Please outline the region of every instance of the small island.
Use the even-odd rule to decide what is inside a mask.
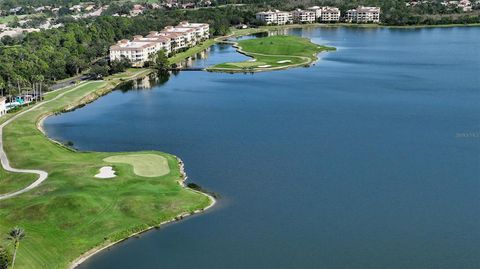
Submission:
[[[229,62],[215,65],[207,68],[208,71],[223,72],[254,72],[269,71],[309,65],[318,59],[317,54],[324,51],[332,51],[337,49],[331,47],[314,44],[309,39],[293,36],[274,36],[244,40],[237,42],[225,41],[228,43],[233,43],[240,53],[253,58],[243,62]]]

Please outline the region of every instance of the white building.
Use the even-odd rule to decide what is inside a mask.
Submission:
[[[4,97],[0,97],[0,117],[6,114],[7,113],[6,102],[6,98]]]
[[[268,26],[269,24],[284,25],[293,22],[292,13],[283,11],[275,10],[276,11],[272,11],[260,12],[256,14],[256,19],[265,22]]]
[[[457,7],[461,9],[461,10],[465,12],[469,12],[472,11],[472,5],[470,1],[468,0],[462,0],[458,3]]]
[[[316,18],[316,11],[306,10],[297,9],[292,12],[292,17],[294,22],[299,23],[311,23],[315,22]]]
[[[282,25],[289,24],[293,22],[292,13],[290,12],[281,11],[277,11],[277,23],[278,25]]]
[[[326,6],[321,8],[321,14],[320,21],[323,22],[338,22],[340,19],[340,10],[338,9],[339,8]]]
[[[130,60],[133,66],[143,66],[144,62],[149,60],[149,56],[157,52],[156,48],[156,44],[153,42],[145,42],[131,41],[124,39],[117,42],[117,44],[110,47],[110,61],[120,60],[123,58]]]
[[[322,8],[318,6],[315,6],[307,8],[307,10],[315,12],[315,19],[317,20],[321,18]]]
[[[185,28],[190,28],[194,30],[195,38],[197,42],[202,41],[209,39],[210,35],[209,28],[209,24],[199,23],[190,23],[187,21],[183,21],[176,27]]]
[[[380,21],[380,11],[381,13],[380,7],[369,7],[359,6],[358,8],[354,9],[348,10],[346,16],[347,21],[351,22],[362,23],[369,23],[367,22],[379,23]]]
[[[143,66],[144,62],[149,60],[150,55],[154,54],[163,49],[167,54],[191,47],[209,38],[209,24],[191,23],[184,21],[176,27],[170,26],[165,27],[162,31],[158,32],[154,31],[150,32],[146,37],[140,36],[134,36],[133,41],[125,40],[121,40],[117,42],[117,44],[110,47],[110,60],[113,61],[125,58],[131,61],[133,66]]]
[[[263,12],[260,12],[256,14],[256,19],[264,22],[268,25],[269,24],[276,24],[277,22],[277,17],[276,12],[272,11],[267,11]]]
[[[167,37],[161,36],[150,36],[150,34],[146,37],[144,37],[140,35],[134,36],[133,41],[135,42],[154,43],[155,45],[155,50],[157,51],[164,50],[167,55],[171,53],[171,39]]]

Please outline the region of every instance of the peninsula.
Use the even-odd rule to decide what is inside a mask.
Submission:
[[[307,66],[317,60],[317,54],[324,51],[331,51],[336,49],[332,47],[318,45],[313,43],[309,40],[301,37],[280,35],[254,39],[243,40],[238,42],[223,41],[229,43],[233,43],[240,53],[253,58],[243,62],[229,62],[215,65],[207,68],[208,71],[225,72],[256,72],[276,70],[302,66]]]

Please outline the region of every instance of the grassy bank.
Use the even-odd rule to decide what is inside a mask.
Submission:
[[[183,178],[180,164],[175,156],[160,152],[138,152],[134,154],[155,154],[164,157],[168,162],[169,173],[162,176],[148,177],[138,176],[129,163],[114,163],[113,167],[117,172],[117,177],[110,179],[99,179],[93,178],[102,166],[109,165],[104,159],[114,155],[118,156],[126,153],[80,152],[73,151],[49,140],[36,127],[37,121],[45,115],[74,108],[78,105],[90,102],[114,88],[121,82],[147,74],[149,70],[129,70],[129,72],[109,78],[105,81],[96,81],[88,82],[50,94],[48,98],[52,99],[62,93],[73,90],[53,101],[23,115],[4,128],[4,146],[13,167],[41,169],[49,173],[48,179],[37,188],[20,196],[2,201],[0,205],[0,234],[5,235],[9,229],[17,225],[26,229],[26,236],[19,249],[15,268],[66,268],[74,260],[87,251],[110,244],[184,213],[189,213],[207,206],[211,203],[209,198],[195,191],[183,188],[179,183]]]
[[[212,39],[209,39],[200,44],[189,49],[184,52],[178,53],[173,56],[169,58],[169,63],[172,64],[177,64],[183,60],[196,54],[201,52],[216,43],[216,40]]]
[[[235,44],[238,49],[238,51],[254,59],[242,62],[231,62],[218,64],[208,68],[209,71],[238,72],[254,72],[275,70],[307,65],[311,63],[317,59],[316,55],[323,51],[335,50],[334,48],[318,45],[311,42],[307,39],[294,36],[273,36],[263,38],[243,40]]]

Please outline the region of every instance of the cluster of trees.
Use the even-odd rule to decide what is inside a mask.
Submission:
[[[75,5],[86,2],[91,2],[97,4],[109,4],[115,0],[93,0],[89,1],[83,0],[2,0],[0,3],[0,8],[4,10],[8,10],[12,8],[18,7],[22,7],[26,8],[30,7],[51,6],[70,6]]]

